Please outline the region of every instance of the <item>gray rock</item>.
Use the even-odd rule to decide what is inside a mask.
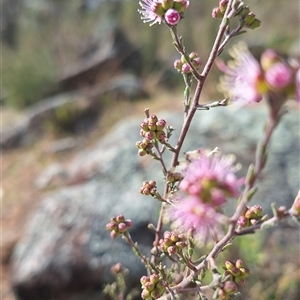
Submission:
[[[104,227],[110,217],[122,213],[134,222],[132,233],[135,239],[139,241],[145,253],[149,253],[151,242],[150,232],[146,228],[148,223],[157,220],[158,204],[150,198],[146,198],[137,192],[143,180],[157,179],[159,189],[163,188],[163,180],[158,162],[138,157],[134,144],[138,140],[139,124],[142,120],[142,115],[140,119],[131,119],[122,121],[106,136],[97,143],[93,149],[84,150],[66,169],[69,176],[74,178],[83,172],[90,172],[90,176],[76,186],[59,190],[44,199],[30,222],[27,233],[17,247],[13,257],[13,286],[18,297],[25,300],[58,299],[72,299],[74,293],[91,289],[98,294],[102,284],[110,280],[108,270],[113,263],[120,261],[131,270],[130,280],[132,284],[136,283],[145,270],[122,240],[111,240]],[[260,139],[266,116],[266,111],[255,109],[243,109],[236,111],[225,108],[217,108],[209,111],[200,111],[193,121],[183,151],[193,150],[201,147],[210,148],[219,147],[223,153],[234,153],[244,167],[239,175],[245,175],[248,164],[254,160],[256,143]],[[266,211],[270,211],[270,204],[275,201],[282,205],[290,206],[299,188],[299,112],[291,112],[284,116],[271,142],[268,165],[262,173],[258,191],[252,203],[261,203]],[[171,143],[175,141],[179,133],[182,117],[179,113],[160,112],[157,117],[166,119],[167,123],[178,129],[171,139]],[[93,299],[90,294],[81,299]],[[171,159],[168,154],[166,160]]]

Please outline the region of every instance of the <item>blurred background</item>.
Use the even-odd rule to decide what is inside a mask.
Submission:
[[[34,212],[43,196],[59,187],[72,186],[86,180],[86,175],[76,174],[70,179],[61,180],[61,170],[55,166],[69,163],[81,151],[93,147],[98,139],[107,133],[116,122],[130,116],[139,116],[142,120],[144,107],[150,106],[152,112],[171,108],[175,111],[181,111],[183,84],[182,79],[173,68],[173,61],[179,57],[172,45],[168,28],[163,25],[148,26],[141,21],[136,0],[1,0],[1,94],[0,98],[1,118],[2,175],[1,180],[2,211],[1,274],[1,299],[14,300],[10,284],[12,254],[15,246],[22,237],[29,218]],[[299,0],[284,1],[272,0],[266,1],[248,0],[250,8],[262,22],[261,27],[231,41],[229,46],[243,39],[257,56],[263,49],[272,47],[284,55],[299,56]],[[219,25],[219,20],[211,19],[211,10],[219,3],[209,0],[193,0],[178,27],[188,51],[196,51],[205,63]],[[291,286],[290,282],[299,282],[299,270],[290,277],[281,275],[280,265],[276,264],[274,272],[273,282],[265,282],[265,274],[255,275],[261,276],[259,286],[252,280],[253,287],[247,299],[256,299],[255,294],[264,291],[266,300],[279,299],[284,295],[287,300],[295,299],[297,283]],[[222,98],[215,87],[220,73],[214,67],[203,94],[202,103]],[[250,254],[250,259],[270,263],[262,253],[263,258],[256,256],[259,246],[250,238],[235,251]],[[297,258],[297,248],[292,248],[292,252]],[[284,270],[294,269],[289,263]],[[223,59],[229,58],[224,50]],[[249,250],[249,244],[254,244],[253,249]],[[278,284],[281,289],[276,295]]]

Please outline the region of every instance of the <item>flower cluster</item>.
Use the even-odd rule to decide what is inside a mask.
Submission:
[[[145,138],[141,141],[136,142],[136,147],[139,149],[138,154],[141,156],[152,153],[153,143],[157,141],[163,144],[167,143],[166,142],[166,138],[167,136],[164,130],[166,125],[166,121],[162,119],[158,119],[156,115],[152,115],[144,120],[140,125],[140,135]]]
[[[140,191],[140,193],[147,196],[148,195],[155,196],[157,192],[156,183],[156,181],[152,180],[151,181],[147,182],[149,181],[144,181],[142,186],[139,191]]]
[[[159,245],[158,247],[161,252],[168,253],[169,255],[173,255],[181,251],[186,247],[187,247],[187,240],[185,236],[185,235],[174,232],[167,231],[165,232],[164,233],[164,237],[159,241]]]
[[[165,288],[157,274],[152,274],[148,277],[149,276],[143,276],[140,280],[142,287],[143,290],[142,291],[141,295],[142,299],[156,299],[160,297],[165,291]]]
[[[124,273],[128,273],[128,269],[124,268],[120,262],[117,263],[112,266],[111,265],[110,272],[114,275],[122,274]]]
[[[189,63],[183,55],[182,54],[181,59],[179,59],[175,60],[174,64],[174,68],[179,72],[183,74],[189,74],[193,71],[192,70],[189,64]],[[189,60],[193,67],[197,70],[202,63],[201,60],[196,52],[191,52],[189,55]]]
[[[151,154],[152,153],[152,149],[154,146],[149,139],[144,138],[142,141],[140,141],[136,142],[136,146],[139,150],[138,149],[138,154],[139,156],[143,156],[147,154]]]
[[[230,12],[228,16],[230,17],[234,17],[238,16],[240,21],[242,24],[244,26],[251,29],[254,29],[259,27],[261,23],[256,17],[254,13],[250,11],[249,7],[242,1],[238,0],[234,2],[232,9],[233,9],[233,13]],[[229,2],[229,0],[220,0],[219,2],[219,6],[214,8],[212,12],[212,17],[215,18],[223,18]]]
[[[109,222],[106,226],[106,228],[109,232],[110,230],[110,235],[112,238],[116,238],[121,235],[125,233],[132,225],[132,221],[129,219],[125,220],[124,216],[121,214],[116,217],[112,217],[110,220],[110,224]]]
[[[143,0],[139,3],[142,9],[137,11],[142,15],[142,19],[145,23],[147,22],[151,22],[150,25],[151,26],[156,23],[161,24],[162,21],[166,22],[168,25],[173,26],[177,25],[180,20],[183,16],[184,11],[186,10],[189,5],[189,0]]]
[[[255,224],[256,222],[262,218],[262,207],[259,205],[255,205],[251,207],[246,207],[244,211],[243,215],[240,216],[237,223],[240,228],[243,228],[248,227]]]
[[[298,64],[291,64],[281,59],[279,55],[273,50],[269,49],[264,52],[261,56],[260,63],[256,60],[243,43],[240,43],[231,49],[230,54],[234,60],[225,65],[222,61],[218,61],[217,65],[221,71],[225,73],[221,80],[219,87],[229,98],[240,106],[247,104],[251,104],[262,100],[263,95],[268,95],[274,93],[282,95],[284,99],[289,97],[293,97],[298,101],[300,101],[300,72]]]
[[[221,206],[225,203],[228,197],[233,197],[238,196],[240,187],[243,183],[243,179],[238,179],[235,174],[237,167],[233,165],[234,159],[232,156],[222,156],[218,154],[208,155],[203,152],[198,159],[192,160],[185,171],[184,178],[180,183],[179,188],[183,195],[174,204],[169,211],[169,215],[175,226],[187,230],[191,228],[195,228],[196,236],[206,239],[210,234],[217,235],[219,225],[225,221],[225,216],[220,213]]]
[[[250,272],[249,269],[246,268],[242,260],[239,259],[235,262],[233,262],[229,260],[228,259],[225,263],[224,271],[225,269],[225,276],[231,275],[233,281],[240,285],[244,284],[245,280],[245,278],[249,276]]]
[[[202,153],[199,158],[190,163],[185,173],[185,176],[180,184],[180,189],[191,196],[198,197],[201,202],[216,207],[225,203],[227,197],[234,197],[238,195],[240,186],[242,182],[234,175],[237,170],[237,167],[232,165],[235,159],[234,156],[222,156],[217,153],[213,155],[209,155]]]

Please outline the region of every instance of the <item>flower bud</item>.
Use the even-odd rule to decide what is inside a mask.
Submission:
[[[221,18],[223,17],[223,13],[221,11],[219,7],[214,7],[216,8],[213,8],[212,12],[211,16],[212,14],[212,18],[222,19]]]
[[[182,64],[181,60],[177,59],[174,61],[174,67],[177,71],[181,71],[182,65]]]
[[[184,63],[182,66],[182,73],[187,74],[191,72],[191,69],[188,63]]]
[[[169,239],[171,238],[172,233],[169,231],[165,231],[164,234],[164,238]]]
[[[119,223],[126,221],[125,220],[125,219],[124,215],[120,214],[116,217],[116,221]]]
[[[228,4],[228,0],[220,0],[219,3],[219,8],[221,13],[224,14],[226,10]]]
[[[145,137],[145,134],[149,131],[146,131],[142,129],[141,128],[139,133],[141,137]]]
[[[145,195],[147,195],[145,196],[150,195],[150,190],[147,188],[140,188],[140,190],[139,190],[141,194]]]
[[[159,119],[156,123],[156,129],[160,131],[164,129],[166,124],[166,121],[162,119]]]
[[[149,278],[147,276],[143,276],[140,278],[140,282],[143,287],[148,281],[149,283]]]
[[[149,183],[150,186],[155,187],[156,185],[156,181],[152,180],[150,180]]]
[[[143,145],[141,141],[137,141],[136,144],[135,144],[137,148],[142,149],[143,147],[142,148]]]
[[[125,219],[125,223],[127,227],[128,228],[132,226],[132,220],[131,219],[127,219],[126,221]]]
[[[110,272],[113,274],[121,274],[124,270],[124,268],[123,268],[121,263],[117,263],[110,268]]]
[[[198,57],[198,54],[196,52],[192,52],[189,54],[189,58],[192,60]]]
[[[138,153],[139,157],[140,155],[141,157],[146,155],[147,154],[146,150],[142,149],[139,149]]]
[[[237,292],[238,290],[238,288],[235,282],[231,281],[226,281],[224,284],[224,285],[223,289],[226,294],[232,294]]]
[[[169,246],[167,250],[169,255],[173,255],[177,253],[177,249],[176,246]]]
[[[259,205],[254,205],[252,208],[253,212],[255,213],[256,217],[261,217],[262,215],[262,207]]]
[[[126,231],[127,227],[125,223],[119,223],[118,226],[119,233],[120,232],[122,233]]]
[[[144,131],[148,131],[149,130],[148,125],[148,123],[147,122],[143,122],[140,124],[140,128],[144,130]]]
[[[155,133],[151,131],[149,131],[145,133],[145,138],[150,141],[154,139],[155,137]]]
[[[154,123],[156,123],[158,120],[157,116],[155,115],[151,115],[147,122]]]
[[[192,63],[195,68],[199,67],[202,63],[201,59],[198,57],[194,59],[193,59]]]
[[[240,259],[239,259],[235,262],[235,266],[238,268],[243,268],[244,266],[244,262]]]
[[[151,292],[145,289],[144,289],[141,294],[141,298],[144,299],[151,299]]]
[[[148,122],[148,126],[149,130],[154,131],[156,130],[156,123],[152,122]]]
[[[176,246],[178,250],[182,250],[183,248],[187,247],[187,243],[183,241],[179,241],[181,242],[176,242]]]
[[[176,233],[172,232],[171,237],[172,238],[170,238],[172,242],[177,242],[179,239],[178,235]]]
[[[156,133],[156,136],[158,140],[162,142],[166,137],[166,135],[164,131],[160,131]]]
[[[151,291],[155,288],[155,284],[154,283],[149,281],[150,282],[146,282],[144,286],[145,289],[149,291]]]
[[[235,266],[235,265],[232,261],[228,260],[226,261],[225,262],[225,266],[227,270],[230,270],[234,268]]]
[[[113,239],[118,237],[119,235],[119,233],[117,231],[113,230],[112,230],[110,234],[111,238],[113,238]]]
[[[109,223],[106,225],[106,229],[110,231],[115,230],[118,228],[118,225],[114,223]]]
[[[143,148],[145,148],[151,144],[149,140],[145,138],[142,140]]]
[[[270,87],[278,90],[287,87],[292,81],[292,72],[290,67],[281,62],[278,62],[274,64],[265,72],[265,78]]]
[[[250,272],[249,269],[245,268],[246,267],[243,267],[239,268],[241,273],[241,275],[240,273],[241,278],[245,278],[249,276]]]
[[[176,10],[171,8],[169,9],[168,9],[164,16],[166,23],[172,26],[173,26],[177,25],[181,18],[179,12]]]
[[[248,226],[248,219],[244,216],[240,216],[238,219],[237,224],[241,227],[243,228]]]
[[[150,277],[150,282],[154,283],[155,285],[159,280],[159,276],[156,274],[151,274]]]

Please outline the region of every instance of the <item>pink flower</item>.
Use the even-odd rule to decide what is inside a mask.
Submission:
[[[164,16],[166,23],[172,26],[177,25],[181,18],[180,15],[178,11],[174,9],[168,9],[165,14]]]
[[[290,84],[292,80],[292,71],[290,67],[285,64],[281,62],[275,62],[265,73],[265,77],[266,81],[270,86],[272,88],[276,89],[280,89],[284,88]]]
[[[237,168],[233,165],[234,157],[230,156],[223,156],[216,154],[209,156],[205,154],[200,154],[200,158],[193,161],[189,164],[184,177],[180,184],[180,190],[189,195],[198,197],[200,202],[208,204],[212,206],[220,206],[226,202],[227,197],[233,197],[238,196],[240,187],[243,183],[243,180],[237,178],[235,174]]]
[[[234,60],[230,62],[226,65],[222,62],[217,62],[217,65],[220,70],[225,73],[225,76],[221,79],[220,88],[223,92],[227,93],[230,98],[239,106],[250,104],[262,101],[262,94],[267,93],[267,88],[263,77],[263,73],[258,62],[252,55],[244,44],[239,44],[231,49],[231,55]]]
[[[142,15],[141,19],[146,23],[147,22],[151,22],[150,26],[154,25],[156,23],[161,24],[165,12],[162,6],[162,4],[160,0],[142,0],[139,4],[142,8],[143,9],[137,11]]]
[[[198,198],[194,196],[186,197],[181,199],[171,207],[168,211],[169,216],[172,221],[172,226],[184,232],[194,229],[196,240],[204,242],[209,239],[212,235],[217,239],[220,234],[222,233],[221,224],[226,221],[226,217],[220,213],[217,212],[214,208],[210,206],[200,202]]]
[[[194,159],[188,166],[185,172],[184,177],[179,186],[179,188],[182,193],[174,202],[168,213],[172,223],[175,228],[182,229],[186,231],[192,228],[195,230],[198,240],[207,240],[211,234],[217,239],[221,231],[221,225],[227,218],[220,213],[222,205],[225,203],[228,197],[235,197],[239,195],[239,188],[243,183],[243,179],[237,179],[235,173],[238,169],[233,164],[234,160],[231,156],[223,156],[216,154],[210,156],[200,152],[200,158]]]

